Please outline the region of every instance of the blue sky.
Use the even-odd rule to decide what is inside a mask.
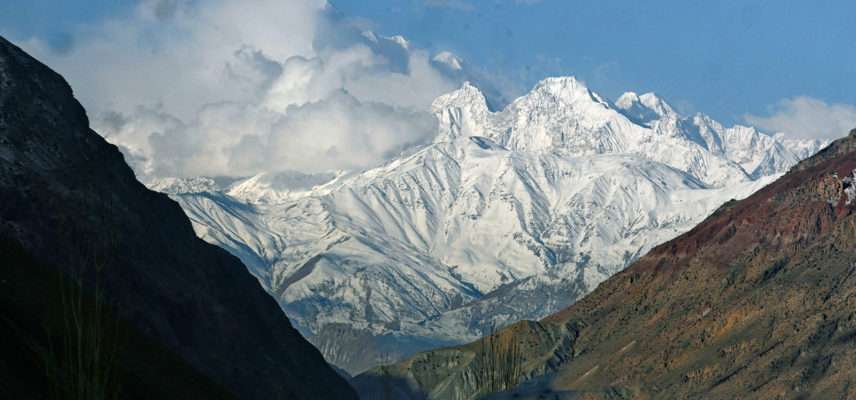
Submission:
[[[704,1],[688,0],[666,1],[597,1],[547,0],[524,2],[489,0],[448,1],[400,0],[369,2],[362,0],[331,0],[344,14],[364,17],[376,22],[380,31],[390,34],[400,33],[429,48],[450,48],[470,61],[528,87],[545,75],[574,74],[588,82],[593,89],[614,98],[625,90],[658,92],[684,109],[701,110],[725,121],[736,122],[746,113],[763,114],[768,107],[783,98],[806,95],[832,103],[856,104],[856,24],[852,23],[856,10],[856,1]]]
[[[329,0],[344,19],[386,35],[404,34],[415,46],[433,51],[449,50],[513,95],[520,94],[546,76],[574,75],[587,82],[590,88],[613,99],[625,91],[656,91],[683,112],[702,111],[725,123],[752,123],[768,131],[791,130],[804,137],[833,136],[856,121],[856,25],[852,21],[856,6],[852,1],[677,1],[479,0]],[[14,39],[38,38],[59,54],[77,45],[79,28],[96,26],[106,19],[134,13],[141,2],[164,5],[180,3],[186,0],[4,0],[0,5],[0,32]],[[206,0],[187,0],[205,8]]]
[[[126,12],[134,6],[137,0],[4,0],[0,5],[0,29],[3,33],[21,37],[38,36],[50,41],[57,46],[67,46],[70,39],[70,35],[77,27],[97,22],[108,16]]]

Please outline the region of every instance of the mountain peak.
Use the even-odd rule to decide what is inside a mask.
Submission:
[[[587,88],[583,82],[572,75],[564,76],[549,77],[542,79],[535,87],[565,87],[576,86],[584,88]]]
[[[634,92],[626,92],[620,96],[614,104],[622,113],[635,122],[646,125],[656,120],[669,117],[677,118],[678,114],[670,104],[653,92],[649,92],[639,95]]]
[[[708,115],[703,113],[698,112],[692,116],[692,120],[694,124],[704,129],[711,129],[716,131],[720,131],[726,128],[717,121],[712,118]]]
[[[477,87],[466,81],[460,89],[439,97],[432,104],[432,109],[439,122],[439,129],[434,141],[436,143],[453,141],[457,137],[477,136],[482,135],[482,130],[490,113],[485,96]]]
[[[675,115],[676,113],[670,104],[653,92],[649,92],[640,96],[640,100],[642,104],[651,109],[656,111],[659,114],[663,116],[670,115]]]
[[[640,103],[640,99],[638,93],[631,91],[629,91],[624,93],[617,99],[615,103],[619,108],[624,109],[629,107],[636,103]]]
[[[482,91],[468,81],[465,81],[459,89],[439,97],[432,102],[432,110],[436,113],[448,108],[459,107],[474,107],[479,108],[483,107],[487,111],[487,104],[486,99]]]
[[[552,105],[585,105],[585,107],[592,105],[598,106],[595,108],[610,108],[609,104],[598,94],[589,90],[585,83],[573,76],[563,76],[546,78],[537,83],[529,93],[514,102],[519,105],[524,104],[540,108],[545,106],[552,107]]]
[[[536,84],[531,93],[540,94],[549,94],[557,97],[566,99],[584,96],[589,97],[591,93],[585,84],[574,76],[564,76],[560,77],[550,77],[542,80]]]

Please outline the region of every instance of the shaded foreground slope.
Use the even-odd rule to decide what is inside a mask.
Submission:
[[[390,386],[387,376],[396,377],[396,388],[406,387],[412,397],[467,399],[517,386],[512,390],[496,397],[535,398],[548,395],[565,398],[849,398],[856,396],[856,299],[856,188],[852,185],[856,163],[856,130],[795,167],[788,174],[745,200],[727,203],[693,230],[658,247],[625,270],[603,283],[591,294],[574,305],[539,322],[522,322],[471,345],[420,354],[399,365],[377,369],[356,379],[359,390],[367,396],[377,396]],[[497,369],[489,362],[497,353],[484,351],[486,341],[514,342],[522,354],[518,363]],[[510,368],[513,376],[497,388],[495,376],[503,376]]]
[[[183,399],[193,396],[206,399],[236,399],[232,393],[191,367],[174,352],[141,333],[106,309],[96,312],[96,302],[93,295],[81,292],[75,282],[64,277],[54,267],[38,263],[18,243],[2,239],[0,243],[0,256],[5,264],[0,274],[0,330],[5,334],[0,346],[0,398],[11,399]],[[78,344],[77,339],[88,339],[85,344]],[[74,322],[82,322],[80,330]]]
[[[25,374],[28,368],[36,373],[45,356],[37,350],[47,343],[39,334],[66,336],[70,331],[51,321],[69,304],[65,295],[76,297],[73,283],[79,280],[90,294],[97,285],[104,308],[105,325],[125,332],[117,335],[118,383],[127,383],[123,398],[141,396],[144,389],[154,398],[195,396],[209,398],[235,396],[248,399],[356,399],[352,389],[324,361],[319,353],[299,335],[279,308],[235,257],[198,239],[181,209],[164,195],[147,190],[134,176],[117,149],[88,128],[87,116],[64,79],[4,39],[0,37],[0,240],[4,265],[3,291],[19,295],[1,297],[4,329],[15,330],[15,340],[35,350],[30,352],[4,345],[0,381],[19,386],[5,389],[26,397],[45,395],[46,388],[37,384],[30,387],[31,393],[20,393],[27,388],[17,382],[27,378],[38,384],[43,377]],[[56,289],[39,280],[59,276],[51,271],[63,271]],[[72,285],[66,294],[58,287]],[[176,391],[166,393],[173,383]],[[189,382],[178,381],[184,375]]]

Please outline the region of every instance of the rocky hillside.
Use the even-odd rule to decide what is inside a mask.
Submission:
[[[4,39],[0,37],[0,241],[3,260],[15,264],[3,270],[3,325],[16,341],[32,348],[28,360],[42,363],[50,378],[65,378],[70,366],[54,359],[53,338],[97,365],[92,371],[120,370],[129,385],[124,397],[143,396],[136,389],[162,387],[148,398],[236,396],[245,399],[356,399],[353,390],[323,360],[320,353],[298,334],[275,302],[236,257],[197,238],[185,214],[165,195],[150,191],[137,181],[116,147],[109,144],[89,128],[87,117],[67,83],[58,75]],[[94,359],[79,345],[91,336],[82,330],[92,326],[94,338],[104,338],[100,326],[127,326],[131,331],[119,336],[118,365],[105,367],[108,359]],[[22,364],[6,353],[11,347],[6,345],[0,371],[0,397],[12,385],[19,398],[39,398],[47,389],[34,374],[32,387],[22,386]],[[50,319],[50,315],[27,314],[27,311],[61,313],[66,306],[65,321],[56,329],[38,333],[41,318]],[[84,324],[76,312],[93,300],[104,308],[86,306],[100,325]],[[34,278],[53,275],[70,284],[54,286]],[[200,392],[181,381],[185,377],[202,380]],[[183,392],[163,393],[165,387],[183,387]],[[61,341],[69,334],[78,335],[80,342]],[[18,348],[16,356],[27,356],[24,346]],[[96,348],[108,342],[99,339],[91,343]],[[79,398],[62,392],[58,398]],[[97,396],[77,393],[82,398],[102,398]],[[158,371],[164,365],[179,367]],[[81,378],[90,372],[79,370]]]
[[[692,230],[654,249],[631,266],[601,284],[595,291],[569,308],[538,322],[523,322],[467,346],[421,353],[402,363],[374,370],[356,379],[364,398],[382,398],[391,392],[402,398],[473,399],[492,392],[498,398],[698,398],[713,399],[752,398],[851,398],[856,396],[856,377],[852,372],[856,359],[856,210],[854,179],[856,168],[856,130],[798,165],[780,179],[744,200],[727,203]]]

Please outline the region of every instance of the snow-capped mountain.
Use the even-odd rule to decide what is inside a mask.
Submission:
[[[156,181],[149,186],[172,194],[189,215],[199,236],[236,254],[330,361],[354,373],[421,348],[470,340],[512,320],[540,318],[570,304],[653,247],[688,230],[728,199],[745,197],[783,173],[798,160],[817,151],[825,143],[788,141],[741,126],[726,128],[703,114],[684,118],[657,95],[625,93],[613,104],[573,78],[550,78],[497,113],[490,110],[482,93],[471,84],[437,99],[432,106],[439,125],[435,142],[379,167],[365,171],[310,175],[293,173],[265,174],[231,182],[206,179]]]

